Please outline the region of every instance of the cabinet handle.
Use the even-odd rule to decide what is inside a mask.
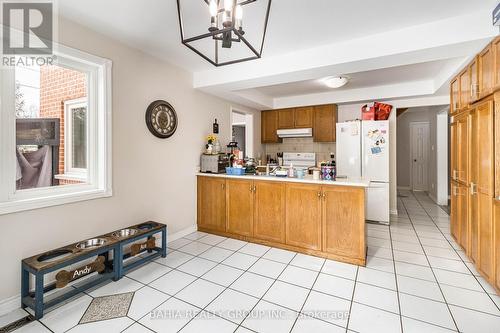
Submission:
[[[477,194],[477,184],[476,184],[472,182],[470,184],[470,194],[473,195]]]
[[[323,192],[322,196],[325,201],[326,198],[326,194],[327,193]]]
[[[253,185],[253,191],[255,194],[256,190],[256,185]]]
[[[321,198],[322,196],[322,194],[319,190],[317,193],[318,198]]]
[[[225,190],[225,185],[223,182],[221,185],[222,190]]]
[[[457,170],[453,170],[452,177],[455,181],[457,178]]]

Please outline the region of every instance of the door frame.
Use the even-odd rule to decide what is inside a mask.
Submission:
[[[427,125],[428,131],[429,136],[430,134],[430,122],[428,121],[417,121],[413,122],[409,122],[409,128],[410,129],[409,133],[410,151],[409,162],[410,160],[410,187],[411,191],[415,191],[413,181],[413,154],[412,127],[416,125]],[[428,139],[427,156],[427,169],[429,168],[429,151],[430,139]],[[427,170],[427,186],[426,190],[423,190],[423,191],[429,192],[429,171]],[[418,190],[418,191],[422,191],[422,190]]]

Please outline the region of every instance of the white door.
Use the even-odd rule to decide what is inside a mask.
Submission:
[[[429,130],[429,122],[414,122],[410,124],[410,144],[411,168],[412,190],[417,191],[428,191],[428,182],[429,138],[430,131]]]

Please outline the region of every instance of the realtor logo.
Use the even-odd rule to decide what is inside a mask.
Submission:
[[[53,37],[54,27],[53,6],[52,2],[34,2],[30,3],[24,2],[2,2],[3,46],[3,55],[51,55],[53,50]]]

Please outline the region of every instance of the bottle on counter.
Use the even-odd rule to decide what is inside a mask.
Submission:
[[[294,178],[295,176],[295,170],[292,163],[291,165],[290,163],[290,166],[288,170],[288,177],[290,178]]]

